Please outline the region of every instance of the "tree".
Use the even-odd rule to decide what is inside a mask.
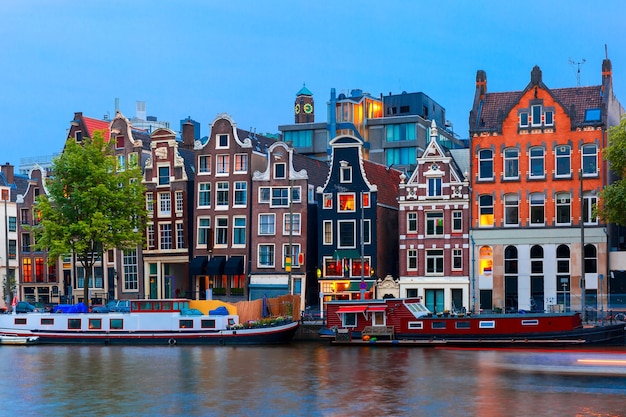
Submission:
[[[604,189],[599,193],[602,204],[597,207],[597,212],[600,218],[607,223],[615,223],[619,225],[626,226],[626,117],[623,116],[619,124],[608,129],[608,145],[604,150],[604,157],[609,163],[609,170],[620,178],[618,180],[604,187]]]
[[[89,298],[89,285],[92,275],[92,268],[99,256],[109,249],[134,249],[143,242],[143,234],[145,218],[144,187],[141,181],[142,175],[140,166],[128,167],[124,170],[117,171],[117,160],[113,151],[113,144],[104,139],[103,132],[97,130],[91,138],[83,138],[81,144],[69,138],[62,154],[53,161],[52,174],[45,183],[47,195],[40,195],[35,205],[35,212],[39,217],[39,224],[33,227],[36,242],[35,247],[39,250],[47,250],[50,261],[73,252],[85,271],[83,287],[83,299],[87,305]]]

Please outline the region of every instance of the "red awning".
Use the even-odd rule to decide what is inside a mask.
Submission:
[[[336,313],[364,313],[368,307],[359,305],[357,306],[345,306],[339,307],[339,308]]]
[[[386,305],[383,305],[379,306],[369,306],[367,309],[368,312],[377,312],[386,311],[387,307]]]

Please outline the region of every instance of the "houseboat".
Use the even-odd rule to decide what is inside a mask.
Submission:
[[[89,313],[83,312],[72,312],[44,313],[34,312],[22,314],[0,314],[0,333],[9,334],[21,337],[38,337],[39,344],[66,344],[141,345],[251,345],[282,344],[290,342],[299,326],[298,322],[285,317],[272,320],[268,319],[244,323],[239,323],[238,315],[229,313],[227,309],[222,307],[205,314],[195,309],[189,309],[189,300],[177,299],[166,300],[138,300],[130,302],[130,312]]]
[[[332,344],[379,344],[411,346],[465,346],[469,347],[550,346],[602,343],[624,343],[625,329],[625,322],[584,325],[579,312],[563,313],[526,313],[504,314],[432,314],[419,298],[411,299],[395,299],[352,301],[331,301],[327,303],[327,317],[326,328],[320,332],[321,337],[330,338]]]

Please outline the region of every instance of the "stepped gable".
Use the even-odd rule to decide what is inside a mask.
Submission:
[[[398,208],[398,201],[400,177],[403,173],[402,172],[368,160],[363,160],[363,166],[369,183],[377,186],[377,201],[379,205],[385,205],[394,208]]]

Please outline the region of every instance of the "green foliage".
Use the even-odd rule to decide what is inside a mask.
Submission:
[[[620,179],[606,186],[600,193],[601,204],[597,209],[597,214],[604,222],[617,224],[626,226],[626,183],[624,178],[626,173],[626,117],[622,117],[620,124],[616,126],[611,127],[608,132],[608,145],[603,152],[604,157],[609,163],[609,168],[611,172],[619,176]]]
[[[40,223],[33,228],[37,250],[48,250],[50,262],[67,253],[75,253],[85,270],[84,300],[88,300],[88,290],[87,285],[92,267],[98,255],[109,249],[133,249],[143,242],[143,234],[145,218],[144,189],[140,167],[129,167],[125,170],[116,173],[116,161],[112,144],[105,141],[102,132],[97,131],[92,139],[86,138],[80,144],[69,138],[62,154],[53,161],[52,176],[45,181],[47,195],[40,195],[34,208],[40,217]]]

